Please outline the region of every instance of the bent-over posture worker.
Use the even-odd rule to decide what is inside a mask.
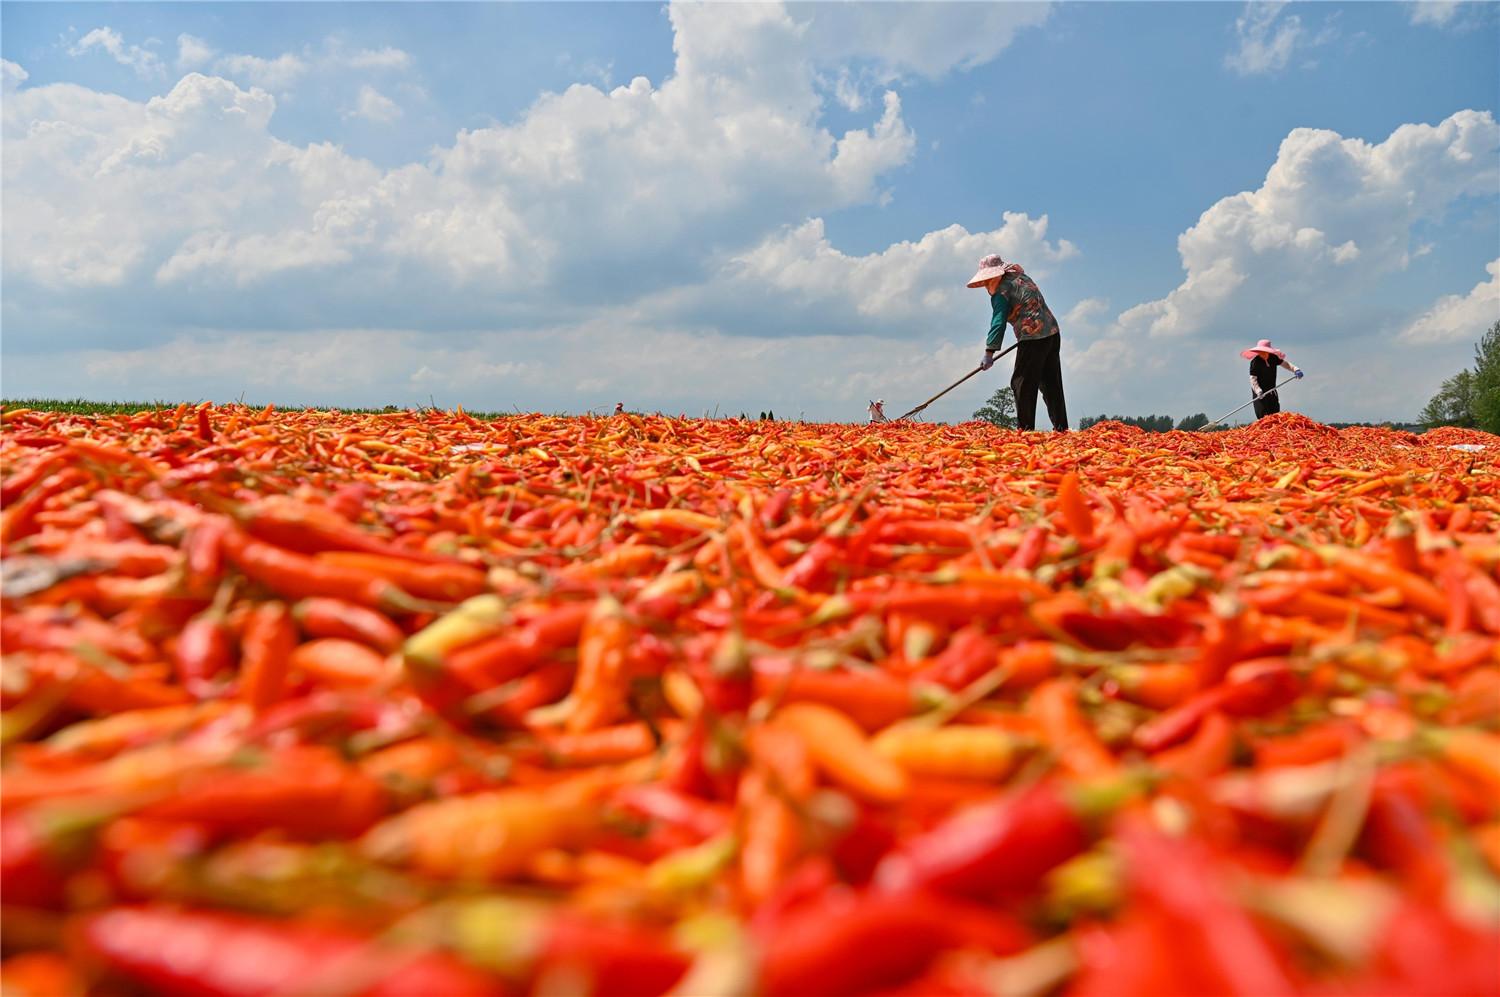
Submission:
[[[1257,419],[1280,411],[1279,396],[1276,388],[1278,367],[1283,367],[1293,372],[1294,377],[1299,379],[1304,376],[1303,371],[1290,362],[1283,351],[1274,347],[1268,339],[1262,339],[1253,347],[1241,352],[1242,357],[1250,360],[1249,376],[1252,389],[1254,411]]]
[[[1017,338],[1016,357],[1011,380],[1019,430],[1034,430],[1037,392],[1041,393],[1054,431],[1068,431],[1068,426],[1060,364],[1060,334],[1058,324],[1037,286],[1018,263],[1005,263],[997,254],[980,259],[978,272],[967,283],[970,288],[983,287],[991,294],[992,316],[981,369],[989,370],[1002,343],[1007,322],[1013,327]]]

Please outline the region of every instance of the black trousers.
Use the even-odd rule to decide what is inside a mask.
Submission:
[[[1273,390],[1268,393],[1264,393],[1261,397],[1254,400],[1253,409],[1257,419],[1280,412],[1279,397],[1279,392]]]
[[[1042,339],[1020,340],[1016,350],[1016,356],[1011,383],[1016,406],[1018,429],[1034,431],[1037,393],[1041,392],[1053,430],[1066,431],[1068,427],[1060,363],[1060,335],[1053,335]]]

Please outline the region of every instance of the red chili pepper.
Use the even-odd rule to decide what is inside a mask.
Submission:
[[[233,641],[221,611],[215,608],[189,621],[178,638],[175,655],[175,668],[179,681],[190,694],[199,699],[211,698],[222,692],[221,678],[227,675],[234,663]]]
[[[533,966],[533,977],[553,976],[581,979],[586,992],[624,997],[644,997],[665,993],[688,969],[689,959],[653,932],[629,925],[600,922],[569,912],[561,911],[551,916],[545,928],[545,940]]]
[[[353,525],[330,509],[290,502],[264,503],[239,508],[237,515],[243,527],[249,534],[274,545],[307,554],[329,551],[352,551],[432,564],[466,565],[456,557],[412,548],[381,539]]]
[[[68,455],[61,453],[53,453],[32,462],[29,466],[10,475],[0,486],[0,504],[7,508],[17,501],[35,484],[67,463]]]
[[[56,909],[64,906],[68,876],[83,863],[93,842],[95,832],[113,813],[106,807],[89,808],[44,805],[0,816],[0,894],[7,905]]]
[[[477,689],[499,684],[521,676],[564,647],[576,645],[593,607],[591,603],[571,603],[556,607],[521,627],[455,650],[442,663],[443,670],[470,680]]]
[[[1405,789],[1400,778],[1382,772],[1377,774],[1361,839],[1361,848],[1378,866],[1395,870],[1401,875],[1403,886],[1415,894],[1441,902],[1448,886],[1451,874],[1444,847],[1418,802]]]
[[[961,690],[997,666],[1000,650],[998,642],[976,625],[970,625],[954,633],[945,649],[928,664],[913,674],[913,680],[937,684],[952,690]]]
[[[788,702],[815,702],[837,707],[866,730],[877,730],[912,714],[916,705],[913,693],[906,683],[882,672],[844,672],[792,669],[786,662],[775,659],[755,659],[754,687],[757,697]]]
[[[48,500],[90,480],[85,473],[75,468],[65,468],[43,479],[31,487],[16,501],[7,505],[0,513],[0,546],[5,546],[34,532],[36,525],[36,518]]]
[[[247,576],[287,598],[334,597],[373,607],[408,610],[414,606],[412,600],[392,583],[363,571],[329,564],[252,539],[238,530],[229,530],[223,540],[223,547],[229,559]]]
[[[344,600],[322,597],[301,600],[293,608],[293,615],[305,633],[312,637],[339,638],[359,641],[388,655],[399,650],[405,638],[403,632],[384,613]]]
[[[1496,955],[1500,950],[1500,932],[1492,925],[1471,924],[1456,917],[1444,906],[1420,895],[1402,898],[1371,947],[1373,967],[1365,980],[1356,980],[1349,989],[1353,993],[1413,993],[1455,995],[1492,995],[1496,993]]]
[[[258,605],[247,622],[242,643],[242,654],[240,692],[241,698],[250,703],[256,713],[263,713],[283,698],[286,689],[290,659],[297,644],[296,628],[284,604],[275,602]]]
[[[181,910],[163,906],[117,907],[85,916],[76,924],[75,939],[81,951],[111,971],[155,992],[210,997],[262,997],[298,991],[322,980],[330,991],[357,997],[411,997],[418,994],[457,997],[498,995],[504,990],[489,977],[444,954],[384,946],[374,939],[332,928],[213,912]]]
[[[1154,752],[1190,737],[1204,717],[1215,710],[1237,717],[1265,715],[1293,701],[1301,690],[1301,680],[1285,659],[1267,658],[1241,663],[1233,668],[1224,683],[1199,693],[1184,703],[1155,717],[1138,727],[1133,736],[1135,745],[1148,752]]]
[[[935,956],[946,949],[982,946],[1005,954],[1025,946],[1028,934],[1003,915],[920,894],[857,894],[847,890],[835,889],[767,924],[763,931],[760,987],[766,995],[853,995],[907,980],[923,972]]]
[[[1093,536],[1094,522],[1092,511],[1082,493],[1078,475],[1074,472],[1069,472],[1063,476],[1057,491],[1057,504],[1059,513],[1068,532],[1076,538],[1083,539]]]
[[[1184,992],[1230,994],[1257,997],[1273,994],[1294,994],[1298,989],[1263,932],[1231,897],[1222,882],[1222,867],[1198,839],[1170,839],[1139,817],[1124,821],[1116,836],[1123,848],[1131,899],[1160,917],[1176,941],[1177,962],[1173,975]]]
[[[730,811],[721,804],[711,803],[661,786],[647,785],[630,785],[616,792],[613,802],[627,810],[657,820],[688,829],[700,840],[711,838],[726,831],[730,823]]]
[[[829,579],[829,569],[841,554],[840,546],[829,538],[820,536],[811,545],[785,572],[784,581],[787,586],[808,591],[822,591]]]
[[[364,772],[345,763],[331,749],[311,746],[286,747],[236,768],[218,769],[199,778],[186,780],[175,795],[140,810],[141,815],[161,819],[196,822],[228,833],[252,833],[274,829],[298,838],[350,838],[365,831],[385,814],[387,802],[383,788]]]
[[[1040,881],[1052,869],[1083,851],[1090,841],[1085,811],[1093,806],[1074,802],[1057,782],[1044,782],[963,812],[907,842],[886,857],[875,870],[876,888],[889,894],[927,888],[964,896],[984,898],[1025,891]]]

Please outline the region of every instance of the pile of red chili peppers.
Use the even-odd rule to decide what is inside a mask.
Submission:
[[[864,427],[650,417],[474,419],[459,410],[360,415],[200,405],[103,418],[14,409],[3,412],[3,763],[0,785],[4,994],[387,995],[430,994],[931,995],[1496,994],[1500,975],[1500,438],[1467,431],[1335,430],[1286,413],[1234,432],[1149,434],[1110,422],[1070,435],[1013,433],[981,425]]]

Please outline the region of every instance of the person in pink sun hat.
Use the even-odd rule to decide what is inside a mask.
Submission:
[[[971,288],[984,287],[991,296],[992,317],[980,369],[987,370],[993,365],[1008,323],[1014,328],[1017,339],[1016,354],[1011,381],[1016,409],[1017,427],[1022,430],[1034,430],[1037,393],[1041,393],[1054,431],[1067,432],[1068,426],[1060,363],[1060,334],[1058,324],[1036,284],[1018,263],[1006,263],[999,255],[988,255],[979,260],[979,269],[966,285]]]
[[[1274,347],[1269,339],[1261,339],[1256,345],[1241,352],[1242,358],[1251,360],[1249,372],[1255,416],[1259,419],[1280,411],[1279,396],[1276,388],[1278,367],[1283,367],[1293,372],[1294,377],[1299,379],[1304,376],[1304,372],[1288,360],[1284,351]]]

